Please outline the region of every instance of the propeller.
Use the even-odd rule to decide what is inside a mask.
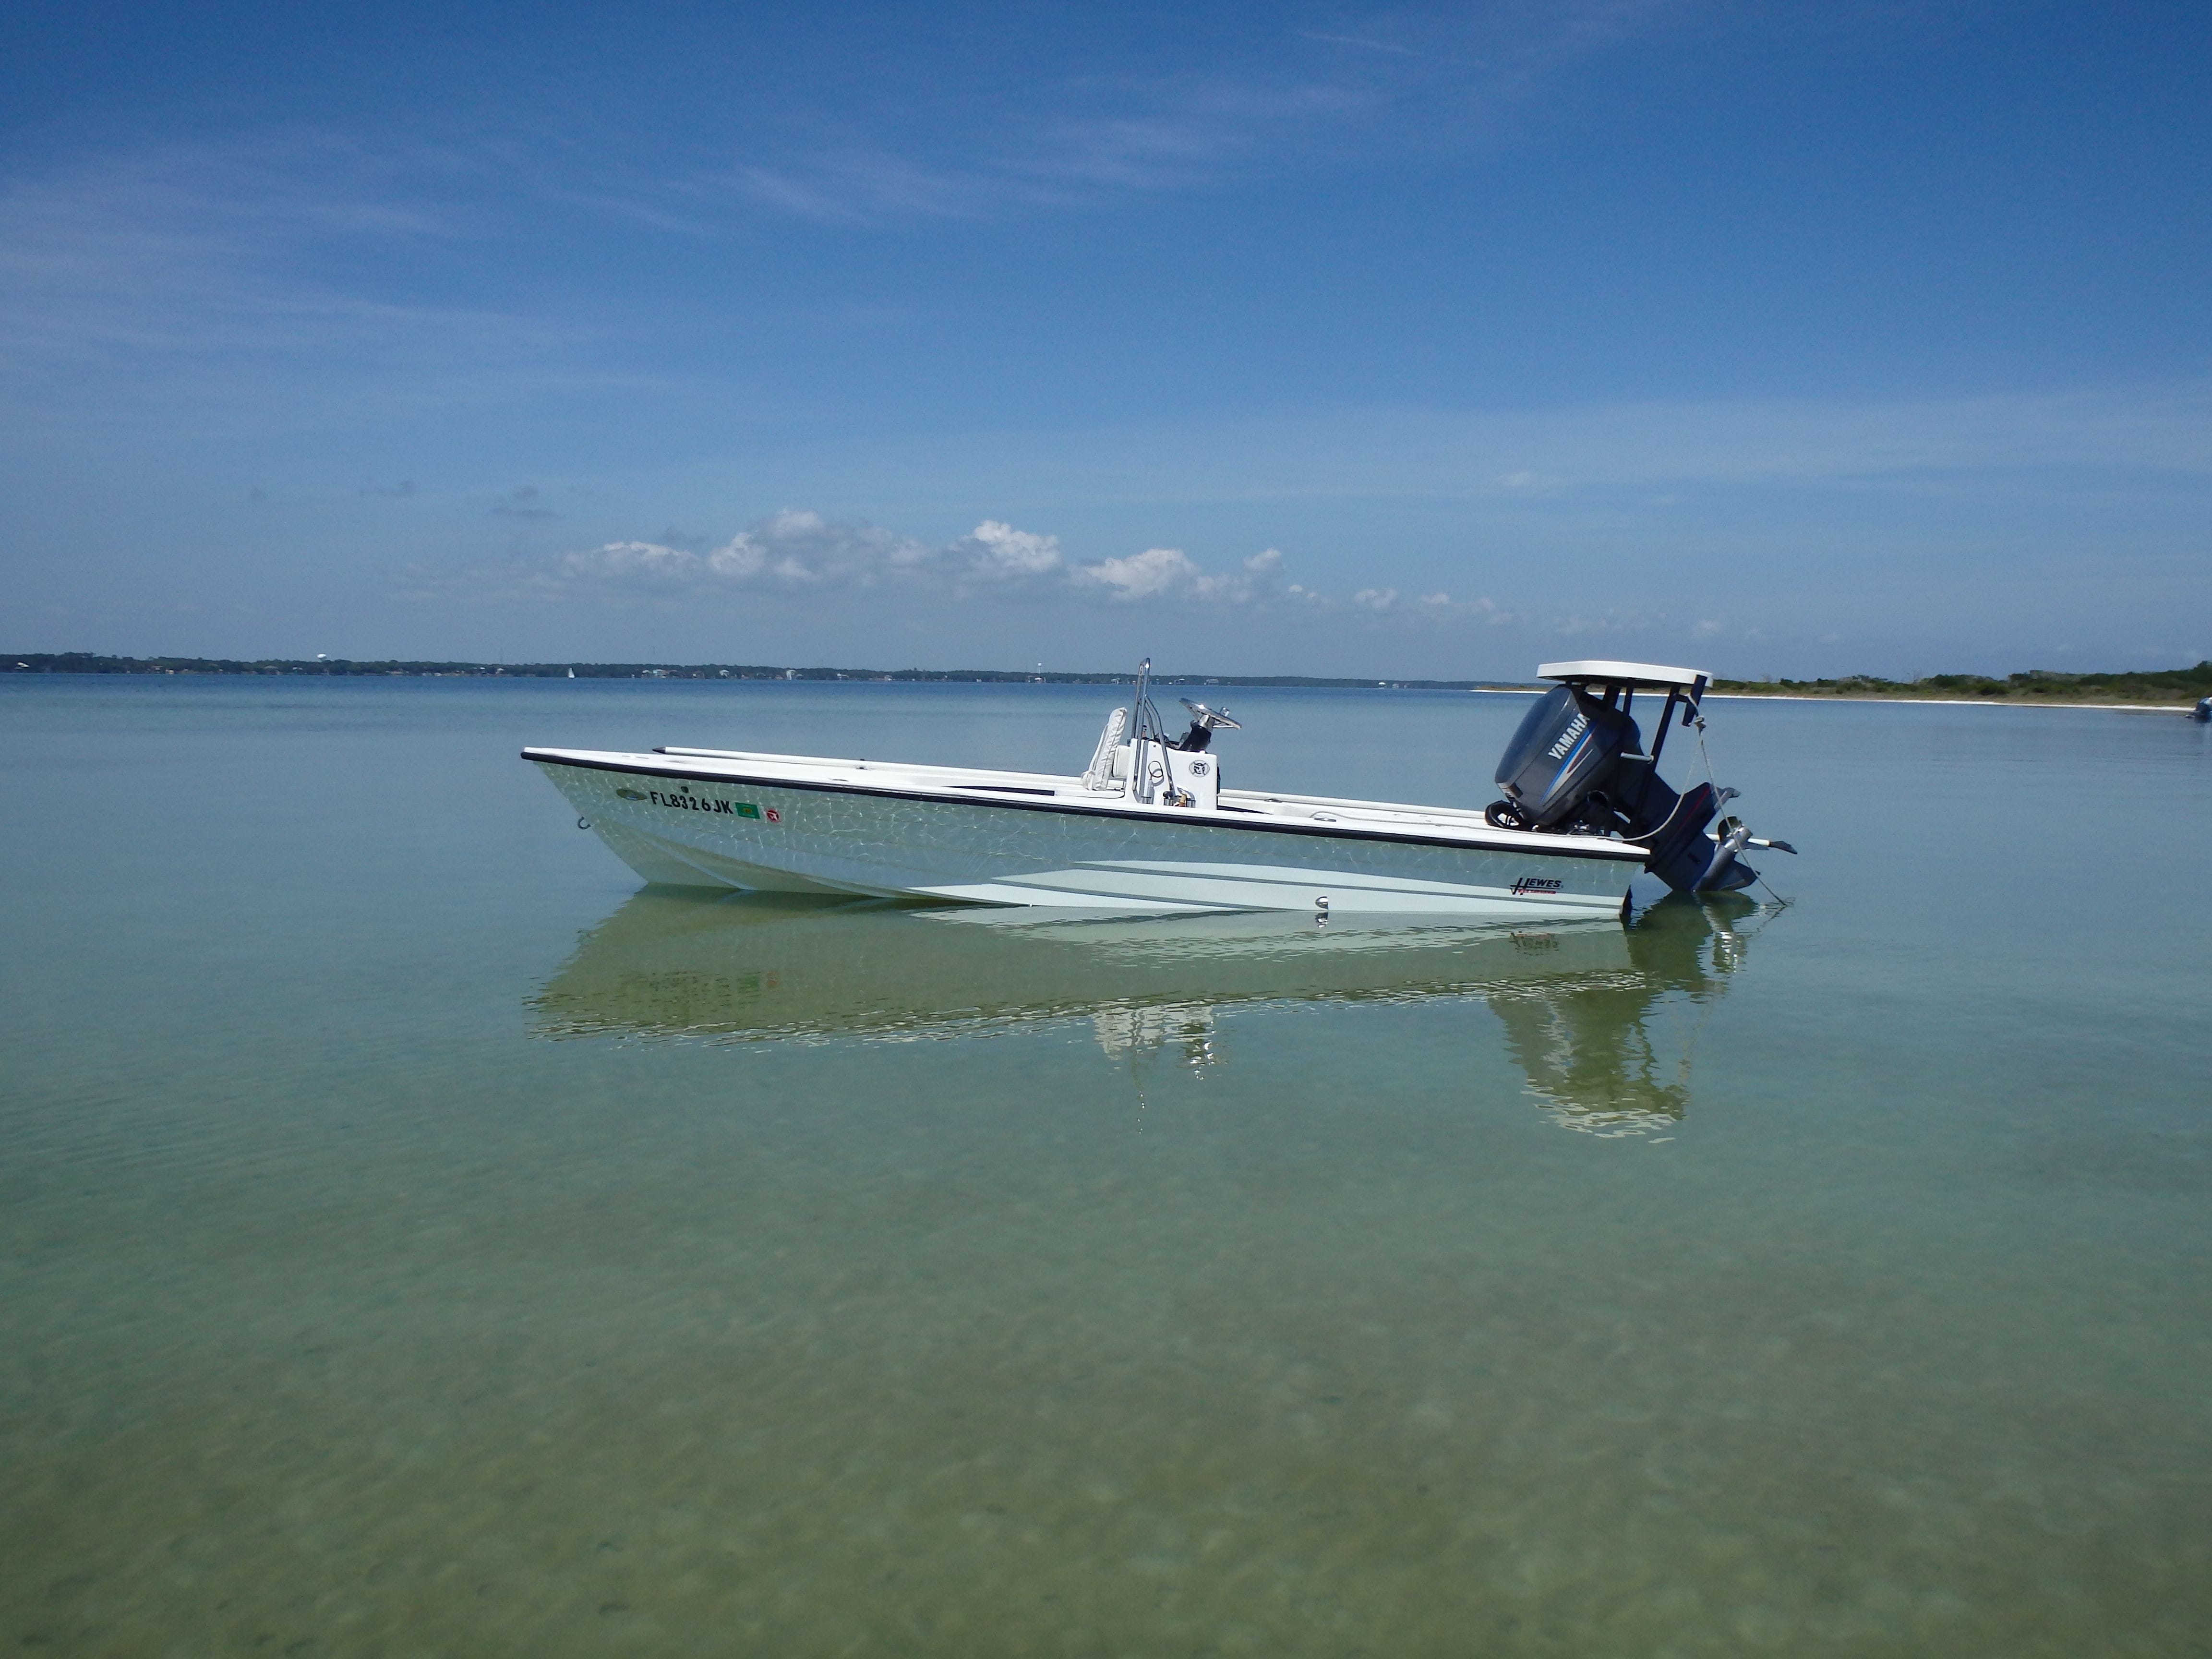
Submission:
[[[1223,729],[1241,729],[1241,724],[1229,716],[1225,710],[1217,710],[1206,705],[1187,699],[1178,699],[1186,709],[1189,711],[1195,724],[1206,730]]]

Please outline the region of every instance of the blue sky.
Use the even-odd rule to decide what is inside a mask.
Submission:
[[[2172,665],[2212,654],[2212,9],[2200,5],[1744,3],[1668,0],[1383,9],[1352,6],[131,5],[16,0],[0,21],[0,641],[19,649],[1108,667],[1135,658],[1225,672],[1518,677],[1556,654],[1638,656],[1748,674]]]

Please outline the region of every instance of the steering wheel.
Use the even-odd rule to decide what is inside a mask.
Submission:
[[[1186,698],[1179,700],[1183,707],[1189,711],[1195,724],[1206,730],[1223,729],[1241,729],[1240,723],[1231,718],[1224,710],[1218,710]]]

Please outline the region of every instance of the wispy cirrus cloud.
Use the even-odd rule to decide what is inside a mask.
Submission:
[[[579,327],[528,307],[462,301],[421,275],[483,235],[456,189],[457,158],[420,147],[385,153],[325,134],[291,132],[84,158],[61,169],[0,183],[0,409],[33,410],[50,433],[81,416],[106,435],[137,426],[169,431],[189,406],[194,438],[263,428],[274,418],[289,428],[506,398],[533,379],[542,384],[578,342]]]
[[[1500,4],[1469,10],[1346,11],[1336,26],[1250,33],[1238,55],[1199,67],[1164,72],[1073,76],[1032,88],[1029,109],[866,128],[817,120],[802,106],[787,112],[778,143],[729,168],[668,179],[662,191],[678,211],[709,212],[725,191],[762,207],[825,222],[866,226],[925,217],[976,217],[1209,186],[1258,172],[1332,167],[1400,149],[1431,152],[1492,137],[1501,119],[1589,58],[1703,10],[1693,0],[1565,0],[1557,4]]]
[[[1137,70],[1109,58],[1102,70],[1041,76],[999,100],[889,83],[874,102],[786,85],[751,112],[704,111],[686,136],[646,135],[611,112],[539,110],[521,96],[441,124],[272,124],[82,153],[0,185],[0,345],[19,374],[130,359],[140,375],[189,365],[201,386],[325,355],[447,394],[473,362],[513,375],[519,360],[571,351],[592,325],[530,297],[484,305],[473,272],[503,240],[587,247],[611,234],[646,233],[709,240],[756,233],[766,219],[877,229],[1081,208],[1319,168],[1463,140],[1589,55],[1692,8],[1691,0],[1567,0],[1559,6],[1504,5],[1474,13],[1344,12],[1328,27],[1245,31],[1226,55]]]
[[[829,224],[886,228],[920,218],[978,219],[1207,187],[1262,166],[1289,161],[1317,135],[1374,113],[1373,94],[1354,87],[1295,80],[1176,77],[1150,82],[1124,80],[1068,88],[1058,110],[1016,123],[1014,133],[905,135],[855,131],[846,124],[805,138],[810,122],[724,172],[710,168],[647,184],[670,211],[710,226],[741,203]]]
[[[1755,398],[1571,404],[1534,410],[1325,409],[1283,416],[1098,428],[1083,434],[1081,471],[1062,461],[1055,476],[1068,490],[1097,491],[1118,483],[1137,499],[1193,504],[1231,499],[1280,501],[1451,501],[1480,511],[1484,522],[1522,524],[1571,516],[1594,501],[1652,503],[1669,493],[1757,489],[1781,498],[1795,492],[1850,490],[1859,499],[1905,499],[1936,489],[2014,487],[2129,489],[2145,479],[2194,490],[2212,473],[2212,381],[2197,380],[1960,397],[1864,400]],[[994,433],[966,441],[1041,472],[1046,456],[1022,449],[1020,435]],[[955,440],[928,449],[926,464],[944,471],[975,470]]]

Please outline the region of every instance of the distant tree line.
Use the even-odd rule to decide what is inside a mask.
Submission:
[[[2212,660],[2203,660],[2193,667],[2166,670],[2071,673],[2039,669],[1999,678],[1967,674],[1936,674],[1909,680],[1893,680],[1866,676],[1801,680],[1782,678],[1768,681],[1714,680],[1713,689],[1723,692],[1851,697],[1915,697],[1960,700],[1983,698],[2057,702],[2182,702],[2212,694]]]
[[[1133,684],[1134,673],[854,668],[723,664],[568,663],[495,664],[428,660],[239,659],[173,657],[137,658],[87,653],[0,653],[0,673],[389,677],[630,678],[770,681],[1097,684]],[[2025,702],[2179,702],[2212,694],[2212,659],[2189,668],[2073,674],[2039,669],[1999,678],[1966,674],[1938,674],[1903,681],[1863,675],[1818,679],[1714,680],[1713,690],[1749,694],[1850,697],[2002,698]],[[1154,684],[1164,686],[1274,687],[1443,690],[1512,689],[1516,683],[1480,680],[1331,678],[1316,676],[1155,675]]]
[[[135,674],[192,674],[272,676],[544,678],[1012,684],[1129,684],[1137,678],[1130,672],[1084,673],[970,669],[940,670],[811,667],[759,665],[607,663],[495,664],[407,660],[358,661],[337,659],[246,660],[182,657],[133,658],[86,653],[0,653],[0,673]],[[1369,688],[1468,690],[1504,683],[1469,680],[1334,678],[1289,676],[1164,675],[1155,675],[1154,684],[1180,686]]]

